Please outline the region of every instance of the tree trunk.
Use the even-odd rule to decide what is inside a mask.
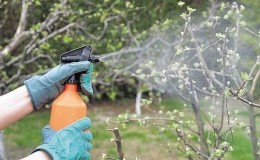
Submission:
[[[5,156],[4,147],[4,140],[3,131],[0,131],[0,160],[5,160]]]
[[[209,156],[209,149],[207,143],[206,137],[204,135],[204,125],[203,120],[201,116],[201,112],[199,107],[198,104],[192,103],[192,106],[196,121],[196,122],[198,129],[199,136],[200,140],[199,139],[200,147],[200,152],[205,155],[208,156]]]
[[[255,116],[254,107],[250,105],[248,108],[249,115],[249,119],[250,131],[252,144],[253,150],[254,160],[260,160],[260,158],[258,152],[258,143],[257,145],[258,141],[256,127]]]
[[[252,144],[254,160],[260,160],[260,157],[258,152],[259,150],[258,144],[258,140],[256,128],[256,124],[254,108],[252,105],[250,105],[246,108],[248,108],[249,117],[249,121],[250,131],[251,136],[250,136]],[[249,95],[247,94],[246,96],[249,101],[254,102],[254,100],[252,90],[251,89],[251,93]]]
[[[248,106],[249,120],[250,130],[252,145],[253,150],[254,160],[259,160],[260,158],[260,157],[258,153],[259,149],[258,144],[258,140],[256,128],[256,124],[254,108],[254,107],[250,105]],[[260,76],[260,70],[258,70],[253,80],[252,85],[250,90],[249,95],[247,95],[248,100],[252,102],[254,102],[254,93],[256,88],[257,82]]]
[[[138,85],[137,93],[136,97],[135,110],[137,115],[140,116],[141,116],[142,112],[141,110],[141,106],[142,92],[141,83],[139,80]]]

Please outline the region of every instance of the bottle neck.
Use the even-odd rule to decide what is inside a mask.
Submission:
[[[77,84],[71,84],[67,83],[66,85],[65,83],[65,90],[73,91],[77,92]]]

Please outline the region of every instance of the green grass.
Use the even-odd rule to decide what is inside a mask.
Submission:
[[[42,140],[41,137],[41,130],[49,121],[49,112],[38,112],[30,115],[12,125],[5,130],[5,139],[7,142],[14,143],[19,147],[34,147],[40,144]]]
[[[126,137],[128,139],[136,139],[138,136],[138,139],[141,139],[142,141],[146,141],[147,139],[145,134],[139,131],[128,131],[130,132],[126,132],[124,135],[124,137]]]
[[[234,134],[234,139],[232,144],[234,151],[232,151],[227,154],[225,159],[232,160],[251,160],[253,159],[251,143],[250,144],[250,140],[243,132],[245,131],[235,131]]]
[[[178,99],[177,99],[171,98],[173,99],[163,99],[161,103],[162,106],[164,106],[164,109],[168,110],[172,110],[171,111],[175,109],[178,110],[182,110],[184,107],[184,102]]]
[[[107,130],[106,132],[107,126],[105,125],[100,125],[102,124],[97,125],[93,124],[95,126],[90,128],[90,129],[93,135],[93,139],[95,140],[95,139],[99,141],[101,141],[109,139],[111,136],[111,135]]]
[[[119,127],[120,132],[123,138],[122,141],[123,147],[126,157],[127,155],[129,160],[140,156],[140,159],[145,159],[151,156],[158,156],[157,159],[164,159],[168,160],[174,155],[178,157],[182,157],[184,155],[176,151],[176,148],[174,148],[174,144],[177,140],[175,135],[171,131],[165,130],[161,132],[160,127],[151,126],[153,127],[141,127],[136,123],[127,123],[127,128],[123,129]],[[34,113],[21,120],[7,128],[5,131],[6,144],[13,144],[22,150],[27,147],[28,148],[32,148],[38,146],[41,142],[41,136],[40,134],[41,128],[48,124],[49,120],[49,112],[44,112]],[[110,139],[115,137],[112,132],[107,131],[107,128],[112,128],[115,126],[107,126],[103,120],[102,122],[99,118],[101,113],[93,114],[95,113],[90,113],[89,117],[90,116],[93,122],[93,127],[90,129],[93,135],[93,141],[92,139],[93,149],[91,152],[93,159],[100,159],[102,153],[107,153],[108,156],[112,157],[116,157],[117,154],[115,142],[111,142]],[[234,140],[232,146],[234,149],[234,151],[228,153],[225,157],[225,159],[230,160],[248,160],[253,159],[252,154],[252,150],[250,140],[246,134],[244,130],[235,130],[234,135]],[[169,100],[164,100],[163,102],[165,106],[169,109],[183,109],[183,104],[181,101]],[[170,142],[173,146],[173,153],[168,153],[165,145]],[[246,116],[246,113],[243,113],[239,116]]]
[[[251,160],[253,159],[252,154],[252,149],[249,137],[245,134],[245,130],[239,129],[235,129],[235,130],[233,133],[233,140],[231,144],[234,150],[229,152],[226,154],[224,159],[227,160]],[[214,140],[213,136],[214,135],[210,134],[210,139],[213,143]],[[230,142],[231,142],[231,138],[229,135],[228,140]],[[194,139],[192,140],[196,141],[198,140]]]

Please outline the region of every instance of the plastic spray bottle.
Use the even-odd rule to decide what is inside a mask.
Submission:
[[[63,92],[53,101],[51,109],[50,125],[52,129],[57,130],[59,130],[80,119],[86,116],[87,114],[87,107],[85,103],[80,96],[78,92],[79,81],[80,75],[83,73],[76,73],[76,74],[70,77],[68,81],[65,82],[65,88]],[[61,54],[60,59],[61,63],[68,63],[82,61],[89,61],[93,63],[98,62],[99,62],[99,58],[95,56],[91,55],[91,45],[87,45]]]

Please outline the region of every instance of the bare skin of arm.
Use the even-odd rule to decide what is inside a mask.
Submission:
[[[22,86],[7,94],[0,96],[0,130],[2,130],[20,119],[33,112],[33,108],[30,96],[29,95],[25,86]],[[22,159],[23,160],[37,160],[35,159],[44,160],[50,160],[50,158],[46,152],[42,151],[38,151]]]
[[[13,91],[6,94],[2,96],[0,96],[0,130],[1,130],[12,124],[18,120],[31,113],[32,111],[33,113],[33,108],[30,96],[29,95],[25,86],[21,86]]]
[[[51,159],[47,153],[43,151],[38,151],[30,155],[29,156],[22,159],[20,160],[51,160]]]

